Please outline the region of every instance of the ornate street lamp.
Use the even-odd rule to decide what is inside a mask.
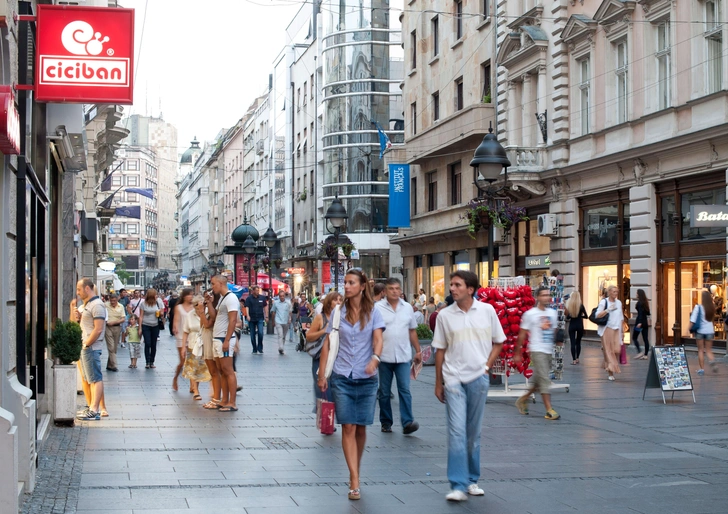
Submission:
[[[334,261],[335,267],[334,275],[335,279],[334,284],[335,290],[338,290],[338,241],[342,226],[345,224],[348,218],[348,214],[340,199],[338,197],[338,193],[336,193],[335,197],[325,214],[326,226],[328,232],[334,235],[334,243],[336,247],[335,257]],[[332,229],[328,227],[331,225]]]
[[[511,164],[504,149],[495,136],[491,124],[489,132],[475,151],[470,164],[473,168],[474,174],[474,182],[479,192],[478,198],[485,197],[490,206],[495,206],[496,195],[507,188],[507,169]],[[489,217],[488,226],[488,277],[489,281],[493,278],[494,258],[494,243],[493,224]],[[502,171],[504,175],[504,184],[499,188],[493,188],[492,184],[500,178]]]

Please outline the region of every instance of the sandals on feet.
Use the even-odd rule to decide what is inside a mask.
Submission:
[[[193,400],[198,400],[196,401],[202,400],[202,399],[201,395],[197,394],[193,396]]]
[[[222,405],[219,409],[220,412],[234,412],[238,411],[238,408],[236,407],[230,406],[226,406],[222,407]]]
[[[203,408],[213,410],[219,409],[220,405],[219,404],[220,400],[215,399],[211,399],[209,402],[203,405]]]
[[[350,489],[348,492],[348,499],[351,500],[357,500],[361,499],[361,493],[359,488],[355,488],[357,489]]]

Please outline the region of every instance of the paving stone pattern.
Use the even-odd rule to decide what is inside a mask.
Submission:
[[[532,405],[530,416],[519,416],[512,399],[489,399],[483,428],[480,484],[487,494],[460,504],[448,504],[443,497],[449,488],[446,475],[447,433],[444,407],[433,396],[434,368],[426,368],[412,387],[414,411],[422,429],[407,437],[400,432],[397,399],[393,400],[396,423],[393,434],[381,433],[378,423],[369,428],[367,448],[362,465],[362,500],[353,503],[346,498],[348,473],[340,446],[340,433],[323,437],[314,426],[310,357],[287,348],[288,354],[279,357],[273,336],[266,336],[266,354],[254,357],[245,350],[238,360],[238,378],[244,389],[238,396],[238,413],[207,411],[190,395],[183,380],[177,393],[170,388],[176,357],[174,340],[163,334],[155,370],[128,370],[128,354],[120,350],[119,373],[105,373],[106,397],[111,416],[98,422],[83,422],[76,428],[55,428],[42,450],[38,486],[23,508],[23,512],[61,512],[129,514],[216,513],[274,514],[345,513],[419,514],[456,512],[495,513],[725,513],[728,509],[728,367],[721,363],[718,372],[697,376],[694,354],[689,355],[697,401],[694,405],[690,393],[679,393],[664,406],[658,390],[648,390],[645,401],[641,400],[648,361],[631,361],[614,383],[606,380],[599,347],[585,347],[579,366],[565,366],[564,380],[571,384],[570,393],[556,392],[551,398],[562,419],[554,422],[545,420],[542,402]],[[201,392],[206,399],[210,390],[205,384]]]
[[[75,513],[77,505],[82,473],[84,452],[88,427],[76,426],[78,427],[58,427],[52,430],[39,455],[36,486],[33,496],[23,503],[22,514],[69,513]]]

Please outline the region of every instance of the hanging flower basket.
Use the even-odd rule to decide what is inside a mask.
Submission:
[[[283,262],[282,259],[278,258],[277,257],[274,261],[274,264],[276,268],[280,268]]]
[[[465,214],[460,216],[460,219],[468,221],[468,233],[471,238],[475,239],[478,231],[483,227],[489,226],[491,224],[496,227],[502,229],[503,234],[508,233],[513,225],[520,221],[526,221],[529,219],[524,208],[515,206],[508,200],[500,200],[474,199],[469,202]]]

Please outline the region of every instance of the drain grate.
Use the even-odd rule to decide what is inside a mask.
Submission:
[[[275,450],[292,450],[301,449],[303,448],[293,442],[287,438],[259,438],[259,441],[265,445],[268,449]]]

